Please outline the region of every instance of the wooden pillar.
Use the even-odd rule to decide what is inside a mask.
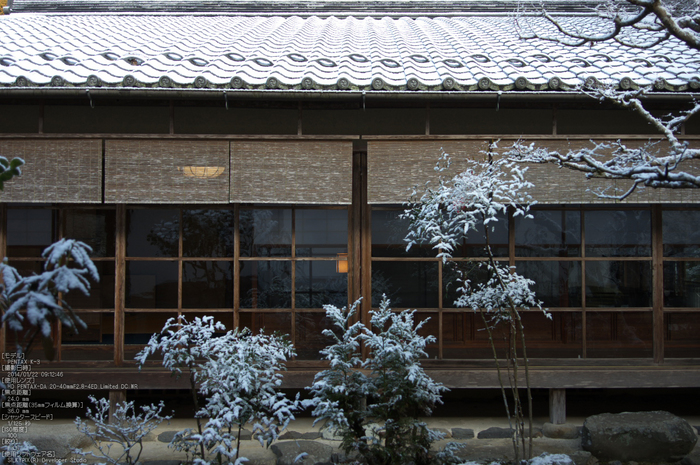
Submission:
[[[655,363],[660,364],[664,363],[664,332],[663,297],[663,263],[662,212],[661,205],[657,204],[652,206],[652,260],[653,300],[653,358]]]
[[[122,366],[124,357],[124,315],[125,281],[125,261],[126,209],[124,204],[118,204],[116,210],[116,252],[115,285],[115,301],[114,324],[114,360],[115,366]]]
[[[549,388],[549,421],[553,424],[562,424],[566,423],[566,389],[561,389]]]
[[[114,416],[118,404],[126,401],[126,390],[109,390],[109,424],[114,424],[115,421]]]

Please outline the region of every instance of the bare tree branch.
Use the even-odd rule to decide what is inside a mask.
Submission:
[[[632,184],[626,191],[611,193],[606,189],[595,194],[603,198],[625,199],[639,187],[662,188],[700,188],[700,172],[689,172],[689,161],[700,160],[700,149],[690,147],[688,143],[678,139],[678,134],[689,119],[700,112],[700,102],[690,101],[687,109],[680,109],[671,114],[661,117],[654,115],[645,105],[645,97],[652,87],[629,91],[620,91],[616,83],[602,84],[595,82],[579,87],[579,91],[593,98],[636,112],[658,133],[661,139],[650,140],[639,147],[629,147],[620,141],[609,143],[591,142],[591,147],[563,152],[527,145],[519,141],[507,150],[506,155],[512,160],[530,163],[555,163],[561,167],[583,172],[589,178],[631,180]],[[648,49],[668,40],[679,40],[691,51],[700,49],[700,0],[604,0],[596,7],[594,16],[574,17],[555,16],[541,7],[539,17],[544,18],[544,23],[531,15],[528,21],[522,9],[515,24],[522,39],[543,39],[571,46],[579,46],[608,41],[614,41],[626,47]]]

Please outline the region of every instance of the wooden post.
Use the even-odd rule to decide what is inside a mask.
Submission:
[[[116,412],[117,404],[126,401],[126,390],[109,390],[109,417],[108,421],[110,425],[115,423],[114,413]]]
[[[125,205],[119,204],[116,209],[116,255],[115,290],[114,334],[114,360],[115,366],[122,366],[124,357],[124,303],[125,281],[125,272],[126,210]]]
[[[549,419],[551,424],[566,424],[566,389],[561,389],[549,388]]]
[[[663,245],[662,230],[663,226],[662,215],[662,210],[660,205],[652,205],[652,260],[653,300],[653,357],[654,363],[661,364],[664,362],[664,337],[665,333],[664,329],[663,298]]]

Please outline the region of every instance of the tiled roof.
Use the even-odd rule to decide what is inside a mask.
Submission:
[[[589,79],[612,82],[624,89],[655,84],[657,90],[696,92],[700,87],[700,54],[673,40],[649,50],[634,50],[612,43],[575,48],[540,40],[520,40],[511,17],[504,15],[438,16],[434,17],[327,17],[219,15],[207,14],[81,14],[12,14],[0,17],[0,86],[64,88],[79,87],[267,89],[318,91],[330,90],[408,91],[528,91],[569,90]],[[596,28],[595,17],[577,17],[572,20]],[[545,27],[542,19],[528,18],[530,26]]]

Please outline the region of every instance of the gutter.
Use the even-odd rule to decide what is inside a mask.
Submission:
[[[192,99],[218,100],[233,99],[327,100],[386,99],[423,100],[469,100],[473,101],[494,100],[538,100],[542,101],[563,100],[573,101],[580,100],[590,101],[592,97],[576,92],[548,91],[395,91],[388,90],[372,91],[347,90],[337,91],[275,90],[266,90],[176,89],[110,88],[75,88],[13,87],[11,88],[0,88],[0,97],[71,98],[80,98],[95,99],[103,97],[114,98],[187,100]],[[700,92],[652,92],[645,95],[645,100],[686,101],[700,98]]]

